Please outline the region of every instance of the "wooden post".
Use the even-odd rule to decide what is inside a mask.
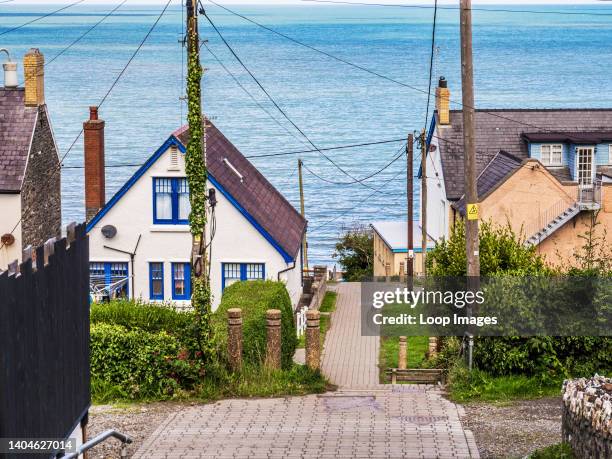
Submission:
[[[318,370],[320,367],[320,350],[321,346],[320,339],[320,312],[317,310],[308,310],[306,313],[307,324],[306,333],[306,365],[313,370]]]
[[[421,247],[422,251],[421,255],[422,261],[422,272],[424,277],[426,274],[426,265],[427,243],[427,145],[426,132],[423,128],[421,135],[421,203],[421,220],[422,240]]]
[[[303,164],[301,159],[298,159],[298,174],[299,182],[300,204],[300,212],[303,218],[305,218],[305,209],[304,192],[303,185],[302,164]],[[303,266],[303,270],[307,273],[308,267],[307,242],[307,236],[305,231],[303,237],[302,244]]]
[[[475,117],[474,97],[472,38],[472,25],[471,0],[461,0],[461,9],[460,13],[461,21],[461,60],[462,82],[462,98],[464,161],[465,189],[466,205],[478,204],[477,181],[474,115]],[[468,277],[478,277],[480,273],[478,226],[478,219],[471,219],[466,215],[466,239],[467,273]]]
[[[403,336],[399,336],[399,352],[398,365],[398,369],[403,370],[407,369],[407,356],[408,358],[407,349],[407,337]]]
[[[271,369],[280,369],[281,365],[281,311],[276,309],[271,309],[266,311],[267,329],[267,342],[266,351],[265,366]]]
[[[414,230],[413,226],[414,214],[414,143],[414,138],[413,134],[409,134],[406,145],[407,163],[407,249],[406,268],[408,285],[409,290],[413,290],[414,264]]]
[[[229,364],[233,372],[240,370],[242,363],[242,351],[243,345],[242,343],[243,339],[242,326],[243,322],[242,317],[242,312],[240,308],[232,308],[227,311],[228,317],[228,344]]]

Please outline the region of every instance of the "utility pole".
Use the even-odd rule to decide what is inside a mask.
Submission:
[[[424,128],[421,133],[421,209],[421,218],[422,240],[421,248],[422,268],[423,276],[426,276],[427,237],[427,156],[426,152],[427,148],[426,141],[426,132]]]
[[[206,244],[207,203],[208,197],[206,161],[206,127],[203,121],[201,94],[201,82],[203,71],[200,61],[200,44],[198,28],[198,17],[197,0],[186,0],[187,15],[186,19],[187,43],[187,89],[189,138],[186,155],[186,173],[189,186],[191,210],[189,217],[190,229],[192,236],[191,270],[192,292],[191,303],[195,312],[198,329],[197,340],[203,361],[207,364],[213,351],[212,340],[212,331],[210,322],[211,308],[211,296]]]
[[[412,291],[414,283],[413,281],[414,273],[414,231],[413,227],[414,193],[414,173],[413,169],[414,155],[414,135],[409,133],[406,146],[407,166],[407,265],[406,263],[407,271],[408,288]]]
[[[300,209],[302,217],[305,219],[304,188],[303,190],[302,162],[302,160],[298,158],[298,172],[299,182],[300,204]],[[308,271],[307,241],[306,231],[303,236],[302,245],[303,267],[303,271]]]
[[[475,134],[474,118],[475,114],[474,103],[473,63],[472,46],[472,23],[471,0],[461,0],[460,20],[461,47],[462,95],[462,101],[464,149],[464,166],[466,206],[466,239],[467,273],[468,278],[478,278],[480,273],[478,222],[478,201],[476,167]]]

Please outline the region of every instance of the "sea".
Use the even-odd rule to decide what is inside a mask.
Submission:
[[[216,57],[203,47],[202,61],[207,70],[203,82],[203,106],[206,114],[245,155],[252,156],[251,162],[299,209],[298,158],[304,161],[305,212],[309,223],[309,255],[311,263],[334,265],[335,244],[346,229],[376,221],[406,219],[406,165],[403,141],[409,133],[423,129],[434,105],[431,98],[427,111],[432,35],[433,9],[304,3],[296,5],[227,5],[233,10],[273,30],[372,72],[368,73],[282,37],[205,1],[205,11],[237,56],[286,115],[286,119],[231,52],[203,15],[199,20],[201,37]],[[612,107],[612,5],[573,6],[565,1],[558,5],[495,5],[473,10],[474,69],[476,106],[490,108]],[[46,55],[46,97],[64,166],[62,173],[63,223],[84,220],[82,123],[88,116],[88,106],[99,104],[161,12],[163,5],[142,6],[126,3],[66,51],[69,46],[121,2],[97,6],[86,1],[12,31],[6,31],[60,8],[60,4],[22,5],[19,0],[0,4],[0,48],[7,48],[18,62],[29,48],[37,47]],[[174,130],[185,123],[185,54],[182,45],[184,13],[177,0],[168,9],[99,110],[106,125],[107,199],[111,197]],[[439,76],[446,76],[454,100],[461,100],[459,24],[459,10],[447,5],[437,13],[433,66],[433,88]],[[353,148],[261,157],[268,154],[309,150],[390,140],[395,142]],[[415,190],[415,218],[418,218],[419,190]],[[355,181],[381,170],[378,174],[359,182]],[[404,83],[397,84],[373,73]]]

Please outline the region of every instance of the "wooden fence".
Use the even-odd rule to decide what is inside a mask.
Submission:
[[[67,237],[59,240],[51,240],[34,252],[30,249],[25,249],[22,264],[13,263],[0,277],[0,437],[66,438],[86,416],[90,403],[89,344],[89,251],[85,225],[70,224],[68,228]]]

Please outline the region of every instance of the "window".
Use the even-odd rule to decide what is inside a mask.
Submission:
[[[241,281],[256,280],[265,278],[265,264],[261,263],[222,263],[222,289],[236,282]]]
[[[612,144],[611,144],[608,146],[609,148],[608,156],[609,154],[608,160],[608,164],[612,165]]]
[[[190,263],[172,263],[172,299],[177,300],[189,300],[191,297],[191,280]]]
[[[90,281],[91,289],[96,297],[96,301],[100,301],[106,298],[128,297],[128,263],[124,262],[90,262]]]
[[[188,224],[188,219],[190,211],[189,192],[188,182],[186,178],[154,178],[153,185],[153,214],[155,224]]]
[[[150,280],[150,300],[164,300],[164,287],[163,262],[153,262],[149,264]]]
[[[541,145],[541,159],[542,164],[549,166],[562,166],[562,160],[563,146],[560,144],[549,144],[547,145]]]

